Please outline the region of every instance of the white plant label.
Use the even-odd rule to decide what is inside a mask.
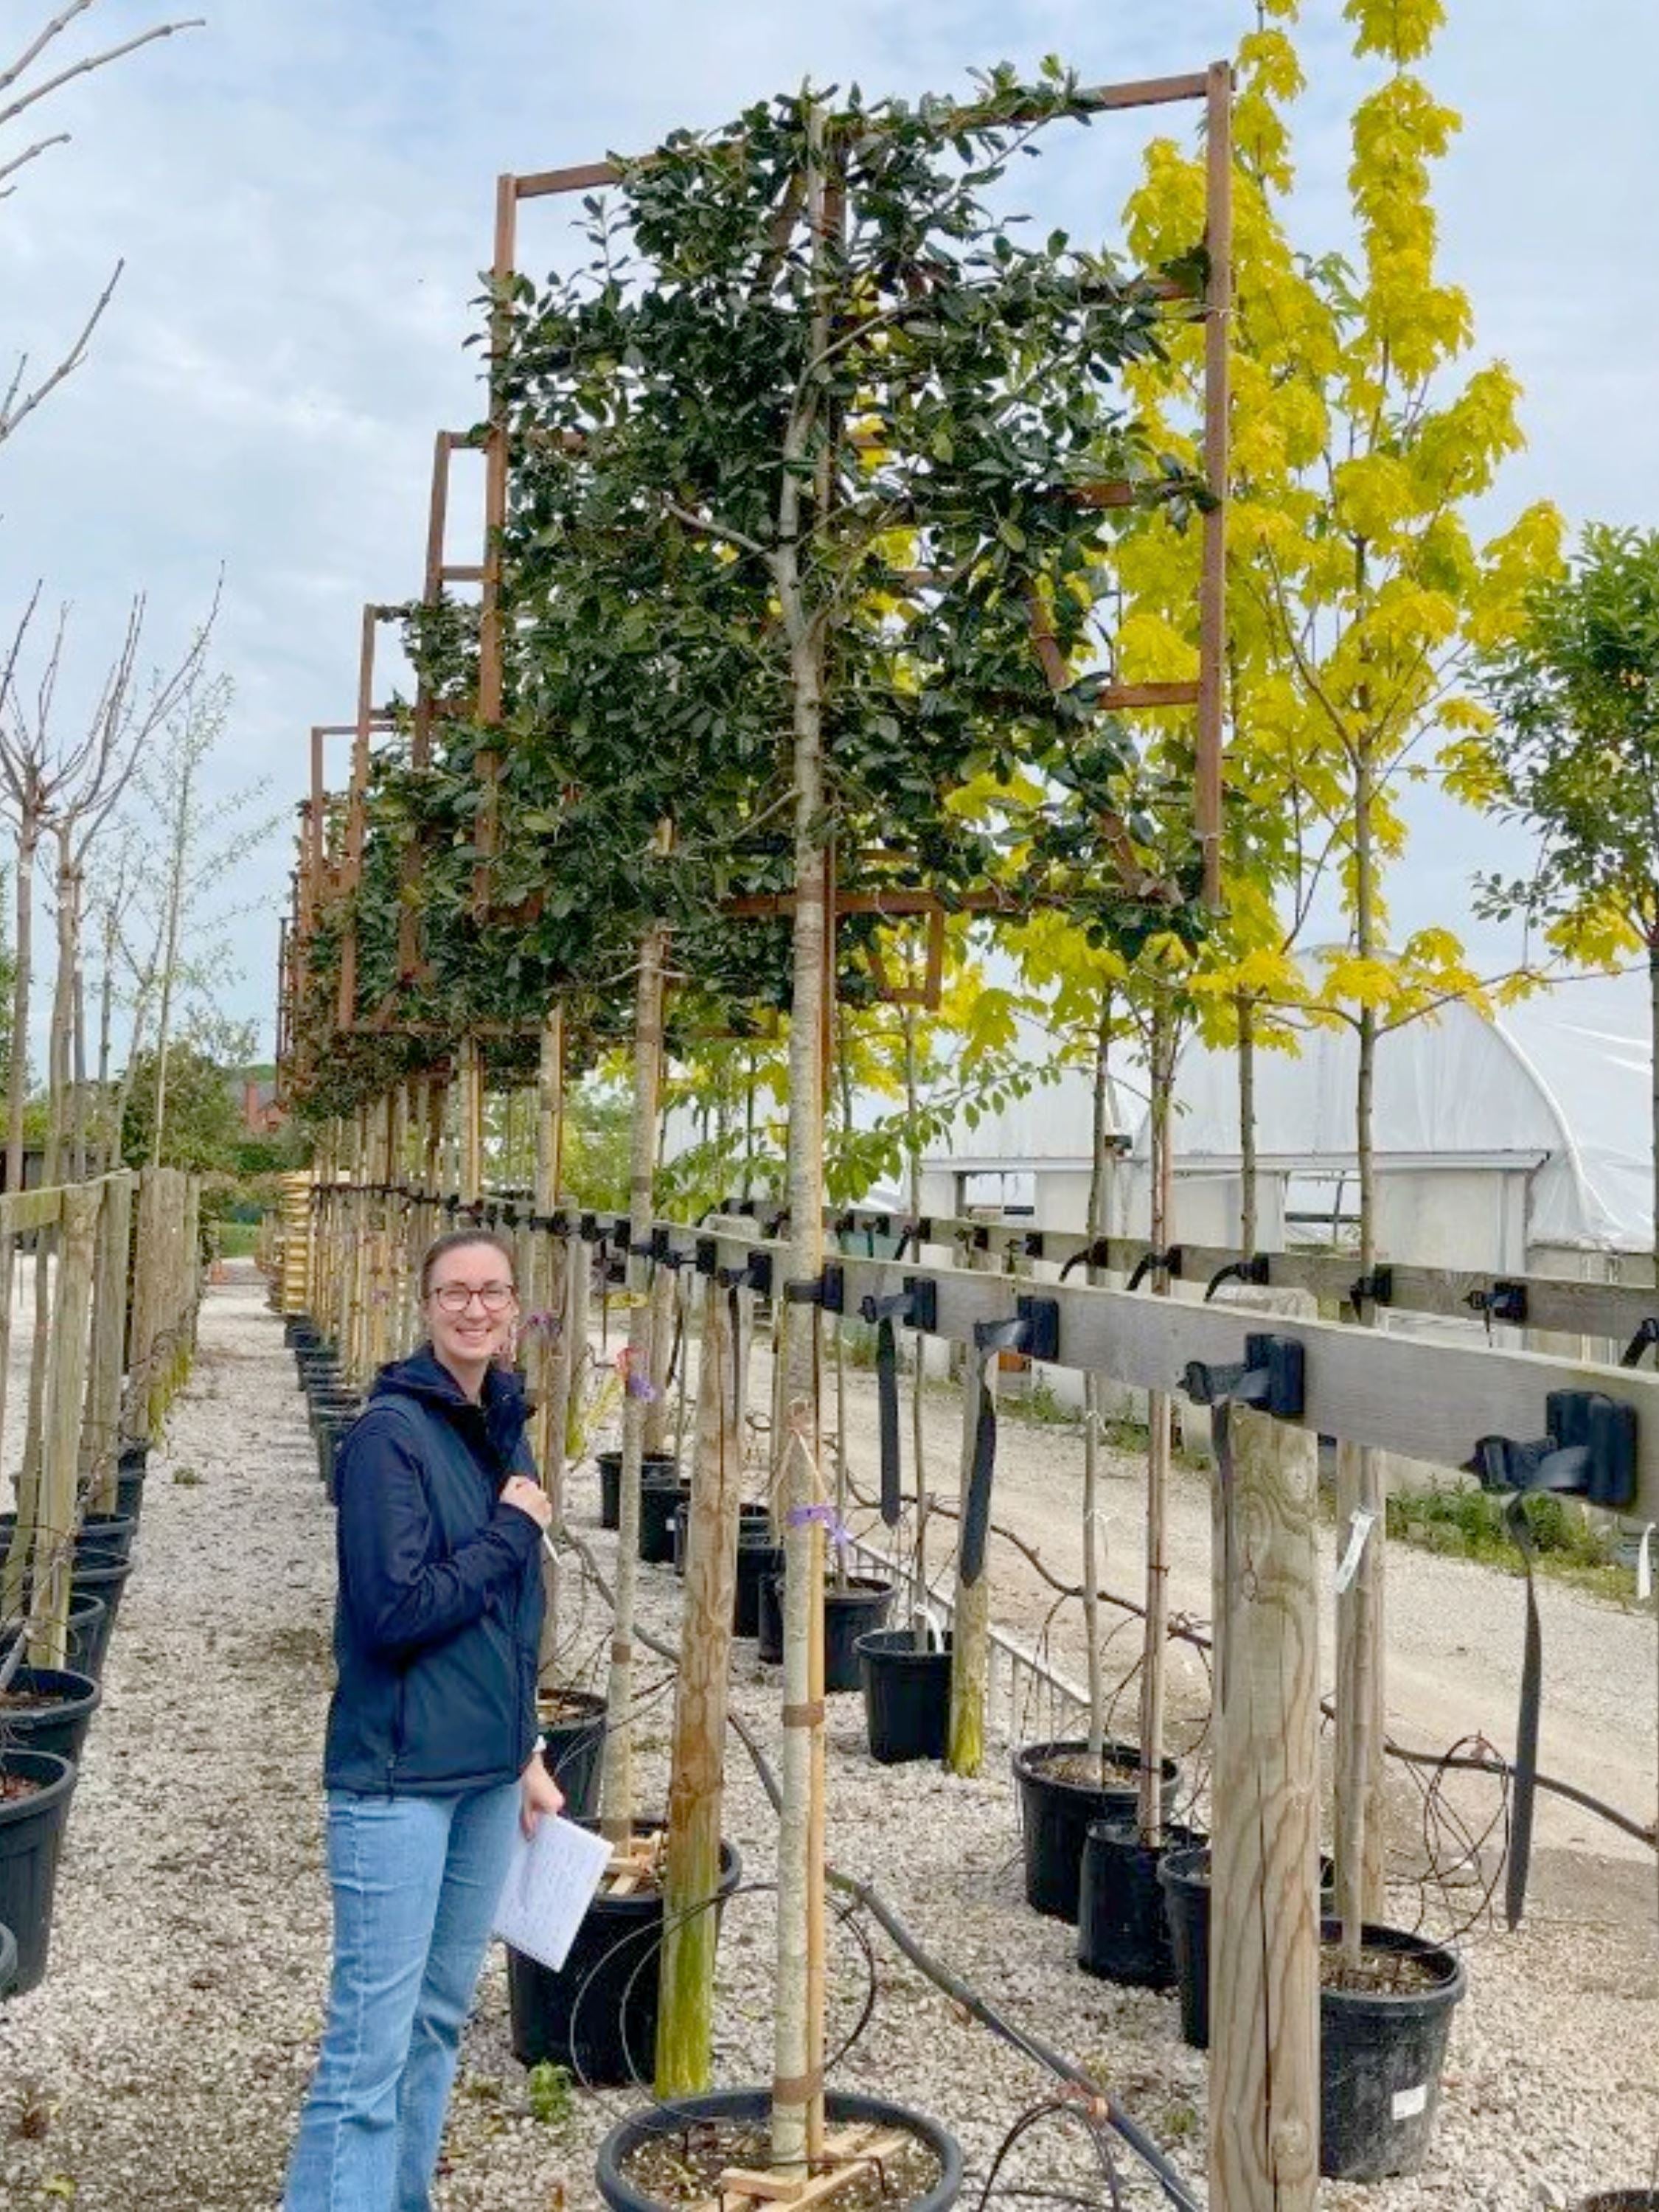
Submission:
[[[1651,1553],[1655,1524],[1650,1522],[1644,1528],[1638,1546],[1636,1583],[1638,1601],[1647,1601],[1652,1595],[1652,1577]]]
[[[1421,2083],[1413,2087],[1394,2092],[1391,2102],[1392,2117],[1396,2120],[1414,2117],[1425,2112],[1427,2103],[1428,2084]]]
[[[1371,1509],[1363,1506],[1356,1509],[1352,1517],[1348,1544],[1337,1571],[1334,1587],[1339,1595],[1346,1592],[1357,1575],[1369,1534],[1377,1516]]]

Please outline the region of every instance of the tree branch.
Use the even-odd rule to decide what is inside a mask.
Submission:
[[[27,357],[22,356],[12,381],[0,405],[0,442],[3,442],[83,362],[88,343],[110,302],[125,268],[125,260],[120,260],[67,356],[38,387],[19,398]]]
[[[198,18],[163,23],[81,59],[38,85],[0,111],[0,128],[70,82],[94,72],[145,46],[178,33],[205,27],[205,19]],[[74,0],[74,3],[49,23],[21,59],[0,75],[0,90],[15,82],[38,56],[78,15],[93,3],[93,0]]]

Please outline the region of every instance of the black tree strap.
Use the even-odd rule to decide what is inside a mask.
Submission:
[[[1519,1492],[1507,1502],[1504,1518],[1523,1559],[1526,1583],[1526,1615],[1514,1765],[1514,1790],[1509,1859],[1506,1871],[1505,1911],[1507,1924],[1511,1931],[1518,1925],[1524,1910],[1529,1869],[1537,1783],[1537,1765],[1541,1705],[1541,1631],[1534,1573],[1534,1544],[1522,1497]]]
[[[994,1362],[1002,1352],[1024,1349],[1031,1327],[1025,1316],[1001,1320],[974,1323],[974,1344],[978,1363],[978,1401],[971,1468],[961,1533],[960,1580],[965,1587],[975,1584],[982,1574],[989,1528],[998,1428],[996,1397],[989,1382]]]
[[[880,1472],[880,1511],[883,1522],[890,1529],[897,1527],[902,1508],[902,1474],[900,1462],[900,1421],[896,1328],[892,1315],[884,1312],[877,1323],[877,1362]]]

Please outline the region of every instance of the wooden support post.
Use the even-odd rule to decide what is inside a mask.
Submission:
[[[1210,2203],[1230,2212],[1313,2212],[1319,2182],[1319,2080],[1317,1437],[1244,1407],[1217,1410],[1227,1449],[1212,1489],[1215,1747],[1211,1909]],[[1255,1311],[1310,1314],[1312,1300],[1293,1293],[1249,1293],[1236,1301]]]
[[[485,1085],[483,1047],[477,1036],[465,1039],[460,1063],[460,1109],[459,1182],[459,1197],[468,1204],[476,1203],[483,1195],[484,1158],[484,1103]]]
[[[113,1510],[118,1470],[133,1189],[133,1176],[122,1171],[106,1178],[102,1184],[97,1236],[89,1372],[82,1446],[82,1480],[94,1513]]]
[[[712,2082],[716,1916],[711,1905],[718,1893],[727,1700],[731,1667],[742,1454],[736,1423],[733,1309],[737,1296],[710,1279],[704,1292],[694,1473],[688,1534],[680,1672],[675,1712],[665,1883],[665,1925],[656,2053],[656,2094],[665,2099],[706,2090]]]
[[[566,1248],[544,1228],[530,1234],[527,1292],[542,1320],[531,1336],[527,1365],[530,1387],[536,1401],[532,1446],[543,1486],[553,1507],[552,1531],[561,1527],[563,1481],[563,1434],[569,1370],[568,1347],[562,1342]],[[564,1092],[564,1021],[562,1006],[554,1004],[543,1023],[538,1071],[533,1212],[548,1217],[556,1206]],[[558,1643],[560,1606],[560,1569],[555,1555],[544,1547],[542,1553],[544,1598],[540,1657],[544,1674],[552,1666]]]
[[[1372,1516],[1357,1572],[1337,1601],[1335,1827],[1338,1913],[1348,1929],[1383,1918],[1386,1829],[1385,1737],[1386,1460],[1383,1453],[1340,1442],[1336,1466],[1336,1548],[1339,1559],[1346,1550],[1358,1512]]]
[[[45,1400],[37,1564],[40,1567],[33,1607],[37,1627],[29,1644],[34,1665],[59,1669],[64,1663],[75,1532],[80,1519],[76,1494],[88,1373],[89,1324],[101,1188],[98,1183],[82,1183],[65,1189],[52,1302],[51,1347]]]
[[[1208,270],[1206,295],[1203,396],[1203,458],[1208,501],[1203,520],[1195,827],[1202,858],[1204,896],[1212,906],[1219,906],[1226,641],[1226,580],[1232,234],[1232,74],[1229,63],[1216,62],[1206,76],[1206,246]]]

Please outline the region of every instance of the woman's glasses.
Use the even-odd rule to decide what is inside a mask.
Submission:
[[[475,1297],[484,1313],[493,1316],[504,1313],[514,1303],[517,1293],[511,1284],[495,1282],[475,1287],[459,1284],[447,1284],[436,1287],[429,1293],[441,1310],[453,1317],[465,1314]]]

